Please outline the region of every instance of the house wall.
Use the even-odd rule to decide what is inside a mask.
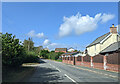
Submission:
[[[118,41],[118,39],[120,39],[117,35],[118,34],[111,34],[113,35],[109,36],[109,38],[108,38],[104,41],[101,43],[93,45],[94,46],[87,47],[88,54],[91,56],[95,56],[96,55],[100,53],[98,52],[100,52],[107,47],[113,43]]]
[[[115,42],[117,42],[118,37],[117,34],[112,34],[110,37],[101,44],[101,50],[105,49],[107,47]]]

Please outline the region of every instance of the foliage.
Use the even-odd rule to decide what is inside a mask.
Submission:
[[[62,53],[63,55],[63,52],[53,52],[55,51],[48,52],[48,50],[41,50],[40,52],[40,56],[46,59],[48,59],[57,60]]]
[[[58,59],[61,54],[64,54],[61,52],[50,52],[48,55],[49,59],[56,60]]]
[[[48,59],[48,55],[49,51],[47,50],[41,50],[39,54],[40,56],[46,59]]]
[[[34,48],[34,43],[30,37],[28,40],[24,40],[23,44],[26,50],[28,51],[32,51]]]
[[[29,51],[29,53],[27,50],[26,55],[24,59],[24,63],[34,63],[39,62],[39,58],[37,54],[33,51]]]
[[[38,54],[39,56],[40,51],[44,48],[41,46],[37,47],[34,47],[34,52]]]
[[[76,52],[77,52],[77,50],[73,51]]]
[[[24,56],[25,52],[24,51],[24,47],[23,46],[18,43],[20,43],[18,38],[17,40],[14,35],[13,37],[12,34],[5,33],[7,34],[2,34],[2,61],[3,65],[15,66],[20,65],[23,63]]]

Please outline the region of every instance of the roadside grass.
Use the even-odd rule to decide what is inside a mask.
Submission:
[[[58,60],[48,59],[46,60],[51,60],[59,62],[62,62],[62,60],[56,59]]]
[[[54,61],[62,62],[62,60],[56,60]]]
[[[27,78],[25,77],[29,76],[29,74],[33,73],[35,69],[35,67],[27,67],[23,66],[17,67],[8,67],[4,66],[3,68],[2,66],[2,81],[5,82],[22,82],[24,78]]]

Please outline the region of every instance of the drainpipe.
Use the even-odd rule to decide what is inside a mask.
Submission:
[[[83,66],[83,55],[81,58],[81,63]]]
[[[93,57],[91,55],[91,67],[93,67]]]
[[[107,58],[108,54],[105,54],[104,57],[104,70],[107,70]]]

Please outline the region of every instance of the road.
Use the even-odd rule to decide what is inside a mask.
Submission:
[[[118,81],[117,74],[118,73],[113,72],[115,73],[111,72],[105,71],[100,72],[88,69],[86,69],[72,65],[70,65],[59,62],[48,60],[46,60],[42,59],[42,61],[36,68],[35,72],[33,74],[32,73],[30,77],[25,80],[25,82],[72,82],[77,84],[79,82],[116,82]]]

